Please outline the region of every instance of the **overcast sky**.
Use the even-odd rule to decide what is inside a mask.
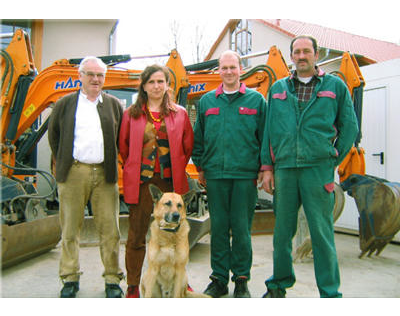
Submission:
[[[196,26],[203,35],[203,47],[206,47],[206,51],[203,56],[207,53],[225,26],[229,19],[213,19],[213,21],[207,21],[204,19],[172,19],[162,18],[152,23],[150,27],[145,27],[145,33],[137,25],[143,25],[142,20],[133,20],[123,18],[119,20],[117,31],[117,54],[129,54],[136,57],[137,56],[165,54],[169,53],[175,46],[173,39],[173,35],[171,35],[173,22],[176,21],[178,26],[178,51],[182,58],[185,65],[195,63],[195,55],[193,42],[195,38]],[[130,65],[152,64],[151,60],[133,61]]]

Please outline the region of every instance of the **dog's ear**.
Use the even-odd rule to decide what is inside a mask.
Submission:
[[[196,192],[194,191],[196,190],[191,190],[186,193],[187,194],[182,195],[182,198],[186,206],[189,205],[189,204],[194,197]]]
[[[149,184],[149,190],[153,200],[156,203],[160,200],[163,194],[163,192],[156,186],[152,184]]]

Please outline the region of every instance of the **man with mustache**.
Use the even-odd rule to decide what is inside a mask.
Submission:
[[[266,192],[274,195],[274,204],[275,222],[273,244],[274,248],[273,257],[273,275],[265,281],[268,290],[263,297],[272,298],[285,297],[287,288],[293,286],[296,280],[292,263],[292,240],[296,232],[299,206],[303,204],[311,235],[316,281],[321,297],[342,297],[339,291],[340,281],[339,269],[334,239],[333,217],[334,199],[334,171],[352,147],[358,132],[358,125],[350,94],[345,84],[340,78],[326,73],[317,67],[318,49],[316,40],[312,37],[303,35],[293,39],[290,46],[291,58],[296,67],[292,75],[276,82],[271,88],[268,95],[267,128],[264,147],[269,148],[267,162],[269,169],[264,175],[263,187]]]

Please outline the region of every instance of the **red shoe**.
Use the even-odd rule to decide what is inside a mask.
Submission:
[[[136,284],[136,286],[128,286],[128,288],[126,294],[126,298],[140,298],[139,288]]]
[[[188,283],[187,289],[188,291],[193,292],[195,291],[190,287],[190,286]]]

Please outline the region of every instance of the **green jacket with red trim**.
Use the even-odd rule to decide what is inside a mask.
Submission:
[[[209,92],[201,98],[197,110],[197,118],[194,129],[195,138],[192,159],[198,170],[203,170],[206,179],[257,179],[259,170],[262,170],[262,165],[266,160],[266,150],[262,150],[263,139],[265,132],[266,110],[266,100],[259,92],[249,89],[242,83],[238,93],[231,99],[223,93],[222,84],[215,90]]]
[[[314,166],[328,159],[332,159],[335,165],[339,165],[351,148],[358,133],[358,125],[351,96],[344,82],[339,78],[319,70],[317,77],[318,81],[312,96],[304,110],[300,112],[293,81],[293,75],[287,77],[276,82],[271,88],[268,95],[267,127],[264,147],[269,147],[267,162],[269,169],[276,168],[288,168]]]

